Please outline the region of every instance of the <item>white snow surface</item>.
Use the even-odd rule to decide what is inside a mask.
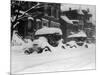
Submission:
[[[73,24],[73,21],[71,20],[66,16],[61,16],[61,17],[64,21],[68,23]]]
[[[39,35],[46,34],[58,33],[62,35],[62,33],[61,29],[52,27],[44,27],[36,31],[35,35]]]
[[[47,51],[40,54],[34,53],[30,55],[25,55],[23,52],[23,50],[18,50],[18,48],[14,49],[16,50],[11,50],[11,73],[16,74],[31,73],[49,72],[60,71],[64,71],[79,70],[94,69],[95,69],[95,46],[94,44],[90,46],[92,47],[90,48],[70,48],[62,49],[59,45],[59,47],[52,48],[52,52]]]
[[[87,48],[82,47],[74,48],[69,48],[65,46],[66,45],[62,43],[63,39],[59,40],[59,44],[58,47],[53,47],[47,43],[45,38],[43,37],[42,37],[39,39],[38,40],[39,44],[43,46],[48,45],[50,48],[52,52],[47,51],[43,51],[43,53],[38,54],[35,52],[32,54],[28,55],[24,54],[24,50],[22,49],[27,48],[33,47],[32,46],[34,42],[35,44],[36,40],[35,42],[28,39],[24,40],[26,41],[26,43],[22,40],[21,39],[21,38],[16,35],[13,36],[16,37],[12,39],[17,41],[13,43],[18,44],[14,46],[11,46],[11,73],[14,74],[32,73],[46,72],[63,71],[79,70],[94,69],[95,69],[95,46],[94,44],[90,44],[91,47]],[[61,46],[63,45],[66,49],[63,49]],[[20,43],[22,44],[19,44]]]
[[[37,47],[45,48],[46,46],[50,47],[52,46],[48,43],[46,38],[44,37],[39,37],[39,39],[33,41],[32,45],[33,43],[33,45],[36,44],[39,46]]]
[[[68,36],[68,38],[73,37],[87,37],[87,36],[84,31],[80,31],[77,33],[73,33],[73,34]]]

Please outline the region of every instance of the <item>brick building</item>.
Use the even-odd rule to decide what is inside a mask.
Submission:
[[[32,14],[31,18],[27,18],[27,23],[25,29],[25,37],[28,37],[29,39],[29,37],[34,35],[35,31],[43,27],[44,26],[51,27],[55,27],[60,28],[60,20],[59,22],[60,18],[60,4],[52,3],[39,3],[42,5],[38,8],[32,9],[33,10],[29,11],[29,13]]]

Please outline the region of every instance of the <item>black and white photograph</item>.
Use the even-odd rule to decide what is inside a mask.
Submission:
[[[11,69],[11,74],[28,74],[41,73],[60,72],[76,71],[85,70],[95,70],[96,68],[96,7],[95,5],[77,4],[48,2],[31,1],[17,0],[11,0],[10,5],[11,10],[10,20],[11,24],[10,29],[11,34],[10,37],[10,52],[11,58],[10,56],[11,62],[10,61]]]

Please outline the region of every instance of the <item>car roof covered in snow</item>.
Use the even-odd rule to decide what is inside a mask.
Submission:
[[[62,34],[62,32],[60,28],[48,27],[44,27],[36,31],[35,35],[39,35],[48,34],[59,33],[61,36]]]
[[[81,31],[75,34],[69,35],[68,38],[75,37],[87,37],[87,36],[84,31]]]

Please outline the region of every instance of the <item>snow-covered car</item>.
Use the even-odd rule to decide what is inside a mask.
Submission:
[[[68,48],[77,48],[77,45],[75,41],[69,41],[71,42],[67,42],[66,45]]]
[[[49,27],[45,27],[41,29],[40,28],[37,32],[36,30],[35,36],[37,37],[41,37],[42,36],[46,38],[49,44],[53,46],[54,47],[58,46],[58,42],[61,38],[62,36],[62,32],[60,28]]]
[[[73,41],[75,40],[68,42],[67,41],[66,46],[70,48],[74,48],[83,47],[88,48],[88,43],[87,43],[84,41]],[[76,39],[77,39],[77,38],[76,37]]]
[[[44,51],[42,50],[51,51],[50,48],[50,46],[46,38],[41,36],[42,37],[40,37],[37,39],[33,41],[33,46],[36,50],[38,53],[42,53]]]
[[[88,48],[87,41],[86,43],[87,39],[87,36],[84,31],[79,31],[79,32],[74,34],[74,33],[71,35],[67,37],[69,38],[73,41],[68,42],[66,45],[72,47],[70,48],[74,47],[76,48],[79,47],[83,47]]]
[[[30,43],[28,44],[30,45],[26,44],[26,48],[24,49],[24,53],[27,54],[32,54],[33,52],[42,53],[44,49],[46,51],[51,51],[49,47],[51,46],[49,45],[46,38],[41,36],[42,37],[38,37],[38,39],[36,39]]]
[[[36,31],[35,34],[35,39],[32,44],[34,46],[31,48],[28,49],[30,50],[26,50],[25,53],[31,53],[35,51],[38,53],[42,53],[44,50],[47,51],[51,51],[52,49],[52,47],[57,47],[59,44],[59,40],[61,39],[62,33],[61,29],[57,28],[49,27],[45,27],[43,28],[42,28]],[[32,51],[32,49],[33,49],[33,50]]]

